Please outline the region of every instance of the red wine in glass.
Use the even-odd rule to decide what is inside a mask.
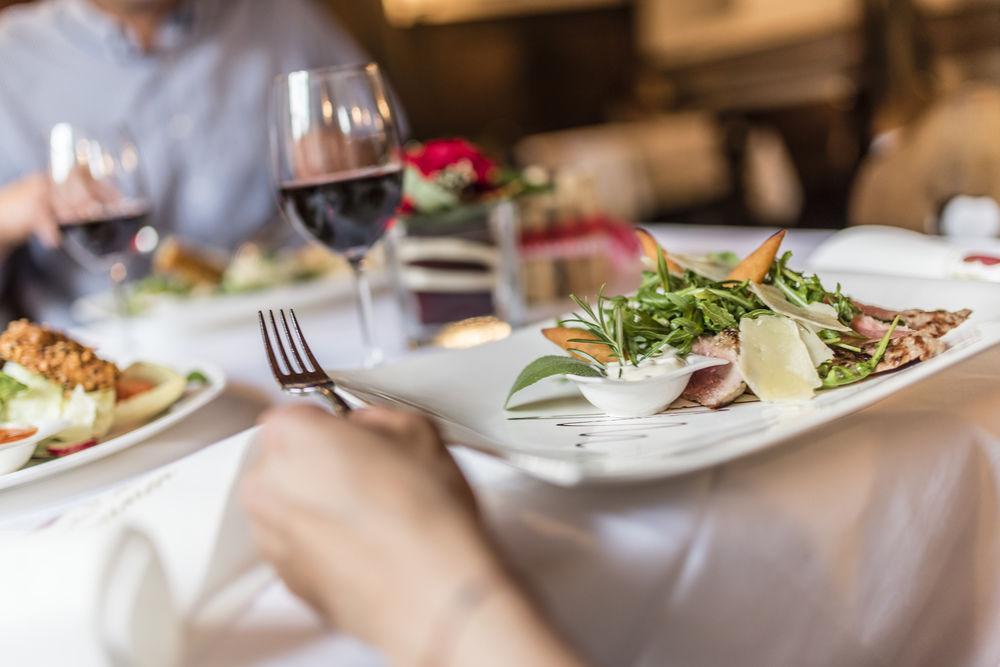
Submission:
[[[402,170],[397,167],[384,169],[366,170],[338,174],[335,178],[284,183],[280,189],[282,207],[289,219],[305,233],[330,249],[349,257],[364,255],[383,234],[402,198]]]
[[[60,228],[68,241],[95,259],[100,260],[108,260],[123,257],[133,252],[136,233],[146,224],[148,213],[144,208],[119,214],[112,214],[106,217],[77,221],[65,224]]]
[[[372,295],[364,271],[364,257],[373,244],[382,236],[402,198],[402,169],[401,148],[394,112],[379,67],[374,63],[290,72],[277,78],[272,93],[270,118],[273,174],[283,215],[304,235],[347,259],[355,278],[355,291],[365,366],[374,366],[383,358],[374,337]]]

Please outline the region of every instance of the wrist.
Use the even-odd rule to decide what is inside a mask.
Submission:
[[[437,641],[426,655],[426,660],[417,667],[465,667],[473,664],[479,667],[505,667],[509,665],[524,667],[580,667],[581,664],[520,587],[508,580],[506,585],[498,585],[478,597],[475,607],[458,610],[455,622],[441,626]]]
[[[426,617],[428,621],[417,642],[413,642],[408,646],[399,646],[400,652],[389,651],[397,660],[398,664],[414,667],[447,667],[463,664],[455,661],[464,637],[468,633],[473,632],[481,616],[494,614],[497,609],[506,615],[523,595],[510,576],[497,564],[490,563],[484,568],[454,579]]]
[[[386,590],[386,619],[396,618],[395,626],[382,626],[377,643],[393,658],[392,663],[414,667],[445,667],[442,659],[454,637],[461,632],[465,623],[487,601],[518,591],[516,585],[480,528],[470,522],[460,522],[430,525],[420,537],[420,543],[400,552],[406,562],[405,573],[390,590]]]

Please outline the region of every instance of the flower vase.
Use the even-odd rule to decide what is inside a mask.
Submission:
[[[433,342],[449,327],[478,318],[494,318],[506,322],[518,322],[518,235],[517,206],[509,199],[497,200],[465,205],[437,213],[410,214],[399,218],[387,235],[386,247],[394,291],[401,311],[408,341],[414,346]]]

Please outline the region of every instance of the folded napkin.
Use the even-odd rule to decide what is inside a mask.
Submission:
[[[210,447],[180,461],[99,496],[70,511],[45,528],[26,535],[5,534],[0,540],[0,619],[4,664],[66,664],[69,655],[74,665],[138,664],[168,667],[185,663],[206,647],[217,627],[231,619],[273,576],[259,560],[236,495],[246,462],[255,454],[253,430]]]
[[[182,646],[182,623],[172,603],[164,567],[149,539],[132,529],[93,531],[82,537],[48,532],[18,539],[6,535],[0,542],[0,619],[4,665],[49,665],[72,664],[84,667],[117,664],[142,664],[154,667],[169,667],[178,663]]]
[[[934,237],[899,228],[878,226],[862,226],[844,230],[835,234],[820,245],[809,258],[809,266],[816,270],[840,270],[934,279],[968,279],[1000,282],[1000,239],[978,238]]]

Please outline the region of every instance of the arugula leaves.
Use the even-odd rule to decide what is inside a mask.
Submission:
[[[616,358],[637,364],[669,345],[681,355],[689,354],[693,343],[698,337],[737,327],[741,319],[771,312],[751,290],[748,281],[715,281],[689,270],[680,275],[670,273],[666,259],[661,251],[655,271],[644,272],[641,286],[633,297],[609,297],[599,294],[593,306],[579,298],[573,297],[580,310],[564,322],[580,327],[601,344],[608,346]],[[765,281],[781,290],[792,303],[803,307],[816,302],[828,303],[836,310],[838,320],[848,326],[859,311],[848,296],[842,294],[839,283],[832,293],[824,287],[818,277],[797,272],[787,267],[792,254],[787,251],[774,263]],[[824,343],[859,352],[834,332],[825,332]]]
[[[661,250],[655,271],[644,271],[641,285],[633,296],[606,297],[601,290],[593,304],[577,297],[572,297],[579,310],[560,324],[581,328],[580,342],[596,343],[607,346],[614,358],[636,365],[669,346],[680,356],[689,354],[695,339],[738,327],[740,320],[773,313],[753,292],[748,281],[715,281],[687,269],[682,274],[670,273],[667,260]],[[780,290],[790,302],[802,307],[821,301],[833,307],[840,322],[848,326],[860,311],[838,285],[833,291],[826,289],[818,277],[794,271],[787,266],[793,254],[786,252],[774,262],[764,281]],[[826,345],[856,355],[857,361],[831,360],[820,365],[817,370],[826,389],[860,381],[873,373],[884,355],[898,324],[898,317],[870,357],[863,352],[864,338],[827,329],[817,333]],[[557,356],[543,357],[527,367],[518,378],[507,399],[518,391],[546,377],[562,374],[603,376],[604,367],[597,360],[589,357],[590,364],[578,359]]]
[[[792,256],[791,251],[787,251],[774,262],[765,281],[780,289],[792,303],[804,307],[811,303],[820,302],[828,303],[837,311],[838,319],[844,324],[849,326],[854,316],[861,312],[854,305],[850,298],[842,294],[840,283],[837,284],[835,291],[831,292],[826,289],[816,275],[809,276],[792,270],[787,265]]]
[[[817,369],[823,384],[823,388],[833,388],[843,386],[857,382],[866,378],[874,372],[885,353],[892,338],[893,333],[900,323],[900,317],[897,315],[869,359],[862,361],[844,364],[838,364],[833,361],[823,363]]]
[[[629,310],[624,318],[625,346],[632,344],[631,354],[625,358],[637,361],[654,355],[668,345],[682,355],[688,354],[695,339],[702,335],[717,333],[737,326],[740,318],[762,311],[765,307],[750,290],[747,281],[713,281],[689,270],[680,275],[670,275],[664,262],[660,262],[657,272],[645,272],[642,284],[634,297],[627,300]]]

